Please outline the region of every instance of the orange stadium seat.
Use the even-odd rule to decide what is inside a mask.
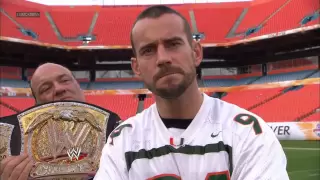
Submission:
[[[9,116],[15,114],[16,114],[16,112],[6,107],[1,104],[0,105],[0,117]]]
[[[138,105],[138,98],[135,98],[134,95],[98,95],[94,96],[90,95],[91,96],[86,96],[88,103],[94,104],[110,110],[114,112],[117,112],[122,119],[126,119],[136,114]],[[34,99],[30,98],[16,97],[0,97],[0,101],[12,107],[21,111],[22,111],[34,105],[35,104]],[[13,113],[7,107],[5,110],[1,111],[0,117],[2,117],[8,114]]]
[[[320,121],[320,112],[317,112],[309,116],[302,120],[303,121],[307,122],[310,121]]]
[[[290,0],[290,2],[273,17],[266,23],[265,27],[261,29],[260,34],[260,35],[268,33],[271,33],[292,29],[299,27],[297,26],[304,16],[308,15],[314,12],[319,9],[319,1],[317,0]],[[309,25],[313,25],[319,23],[319,21],[313,21],[308,24]]]
[[[274,88],[270,89],[265,89],[251,90],[239,91],[228,93],[226,97],[225,95],[222,99],[226,101],[237,105],[241,107],[246,109],[254,105],[267,99],[280,92],[283,88]]]
[[[138,15],[144,8],[142,7],[126,7],[124,8],[106,8],[99,11],[99,16],[97,20],[97,23],[94,29],[94,34],[97,34],[97,40],[91,44],[104,45],[130,45],[130,32],[135,19]],[[181,14],[185,16],[188,21],[190,22],[189,14],[187,9],[180,8],[176,10],[178,10]]]
[[[94,13],[99,12],[96,24],[93,30],[93,34],[97,36],[97,40],[89,43],[93,45],[118,46],[125,46],[130,45],[130,40],[129,35],[134,21],[139,12],[145,7],[119,7],[121,8],[107,7],[99,8],[90,6],[70,9],[70,7],[51,7],[39,5],[25,1],[19,4],[14,4],[14,2],[7,1],[1,4],[2,8],[16,21],[24,27],[32,30],[39,35],[39,41],[53,44],[72,45],[80,45],[80,42],[62,42],[56,35],[46,15],[47,12],[51,14],[59,30],[65,36],[75,36],[81,33],[87,33]],[[173,8],[179,11],[190,22],[189,9],[194,11],[197,27],[199,32],[204,32],[206,37],[202,43],[211,43],[228,42],[241,38],[237,37],[230,39],[226,38],[227,34],[236,22],[244,8],[249,8],[248,12],[236,31],[238,33],[243,32],[264,22],[264,27],[257,33],[253,33],[252,36],[256,36],[266,34],[292,29],[299,28],[302,18],[316,11],[319,7],[318,0],[277,0],[273,1],[268,1],[261,4],[253,3],[250,7],[249,3],[240,3],[202,4],[173,6]],[[25,36],[18,30],[16,25],[11,20],[1,13],[1,24],[5,22],[6,26],[1,26],[1,36],[13,37],[30,40],[30,36]],[[19,11],[28,12],[40,12],[40,18],[18,18],[14,15]],[[319,22],[315,19],[306,25],[313,25]],[[285,6],[276,13],[277,9],[287,2]]]
[[[151,97],[145,98],[144,103],[144,109],[146,109],[152,105],[155,101],[154,97],[152,94]]]
[[[91,44],[106,45],[129,45],[130,43],[130,31],[132,27],[132,25],[136,17],[139,13],[141,9],[135,8],[128,8],[124,9],[118,8],[111,9],[110,7],[110,11],[106,10],[103,10],[99,12],[99,17],[98,17],[96,25],[94,29],[94,34],[97,34],[97,41],[96,41]]]
[[[299,90],[290,91],[277,98],[270,101],[251,110],[253,112],[259,115],[267,122],[283,122],[294,121],[300,116],[308,113],[315,109],[320,107],[320,102],[316,100],[320,98],[319,93],[313,93],[320,91],[320,87],[317,85],[308,85]],[[138,105],[138,98],[133,95],[90,95],[85,97],[89,103],[94,104],[118,113],[121,119],[126,119],[136,114]],[[273,88],[271,89],[265,89],[231,92],[222,99],[226,101],[240,106],[246,109],[280,92],[284,88]],[[34,101],[32,98],[16,97],[0,97],[1,102],[21,111],[26,109],[34,105]],[[320,113],[317,112],[301,120],[304,121],[320,121]],[[1,105],[0,117],[1,117],[16,113],[2,105]],[[151,97],[147,97],[144,101],[144,109],[148,108],[152,104],[154,103],[154,96],[151,95]]]
[[[46,11],[38,8],[27,7],[23,5],[19,5],[7,3],[2,3],[1,6],[14,20],[26,29],[32,30],[33,31],[37,34],[39,38],[38,40],[42,42],[45,42],[55,44],[61,43],[63,42],[59,41],[46,17],[45,12]],[[40,12],[40,18],[30,17],[16,17],[16,12]],[[11,31],[13,31],[15,35],[12,37],[21,37],[22,33],[18,31],[17,30],[17,26],[5,26],[9,29],[4,32]],[[21,39],[31,39],[27,36],[22,36],[23,38]],[[2,36],[6,36],[8,35],[4,34],[1,30],[1,34]]]
[[[310,112],[316,108],[320,107],[319,98],[320,100],[320,94],[314,92],[320,92],[320,88],[318,84],[314,85],[307,85],[302,88],[298,90],[289,91],[281,96],[251,110],[252,112],[257,114],[267,121],[270,122],[285,122],[292,121],[296,120],[299,116],[306,114]]]
[[[73,9],[69,8],[71,9],[61,10],[56,10],[54,9],[50,11],[50,15],[52,16],[54,22],[59,29],[60,33],[64,37],[74,38],[80,35],[84,35],[88,33],[90,25],[91,25],[92,19],[94,15],[94,11],[90,10],[89,10],[71,11],[69,11]],[[80,45],[83,43],[81,42],[68,42],[65,44],[72,46],[76,45]]]
[[[197,23],[198,30],[201,32],[205,32],[205,34],[206,38],[201,42],[205,43],[220,42],[224,42],[227,40],[226,37],[231,28],[236,21],[237,19],[240,15],[243,9],[244,8],[233,8],[229,7],[231,8],[213,9],[195,9],[194,11]]]
[[[134,97],[134,95],[95,95],[97,96],[89,95],[91,96],[86,96],[86,98],[89,103],[97,105],[117,113],[120,117],[120,118],[124,120],[136,114],[138,106],[138,98]]]
[[[55,23],[59,28],[59,30],[63,36],[68,37],[75,37],[81,33],[85,34],[87,33],[91,23],[94,13],[93,11],[77,11],[63,10],[65,11],[59,10],[51,10],[50,13]]]
[[[12,37],[19,39],[32,40],[32,38],[28,36],[23,35],[19,30],[16,24],[10,20],[7,16],[1,13],[0,14],[0,28],[1,36]],[[10,7],[6,7],[8,8],[2,7],[1,8],[5,8],[5,10],[10,10]],[[9,6],[11,6],[10,4]]]
[[[237,32],[245,32],[248,28],[252,28],[257,26],[261,24],[264,21],[273,13],[283,4],[288,0],[275,0],[273,1],[269,1],[265,3],[262,3],[249,7],[248,11],[245,16],[244,18],[239,25]],[[258,33],[254,35],[260,35],[262,34]]]
[[[5,78],[12,79],[17,79],[21,78],[21,69],[16,67],[9,67],[4,66],[0,67],[0,75],[1,79],[7,79]],[[1,18],[0,20],[1,22]]]
[[[11,106],[21,111],[22,111],[36,104],[35,103],[35,102],[33,98],[17,97],[0,97],[0,101],[1,101],[6,104]]]

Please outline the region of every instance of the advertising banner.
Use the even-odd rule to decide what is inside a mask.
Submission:
[[[320,119],[319,121],[305,122],[282,122],[268,123],[268,124],[276,135],[279,140],[320,140]]]

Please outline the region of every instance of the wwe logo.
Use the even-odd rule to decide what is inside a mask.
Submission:
[[[73,161],[74,159],[79,160],[80,155],[81,151],[81,148],[77,147],[79,148],[74,148],[67,150],[67,153],[70,159],[70,161]]]

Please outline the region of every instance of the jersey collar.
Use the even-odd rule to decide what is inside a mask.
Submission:
[[[210,115],[210,112],[213,106],[210,103],[210,97],[204,93],[203,94],[204,98],[201,106],[198,112],[186,130],[179,136],[174,136],[166,127],[162,121],[159,115],[159,113],[155,104],[153,105],[152,110],[152,119],[156,130],[159,137],[160,138],[166,143],[164,144],[170,144],[170,140],[171,138],[176,139],[183,139],[184,144],[188,144],[192,141],[202,125]],[[192,103],[189,104],[192,105]]]

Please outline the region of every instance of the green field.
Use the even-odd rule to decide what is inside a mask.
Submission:
[[[320,141],[281,141],[281,143],[283,147],[287,157],[288,163],[287,169],[290,177],[290,180],[319,180],[320,178]]]

